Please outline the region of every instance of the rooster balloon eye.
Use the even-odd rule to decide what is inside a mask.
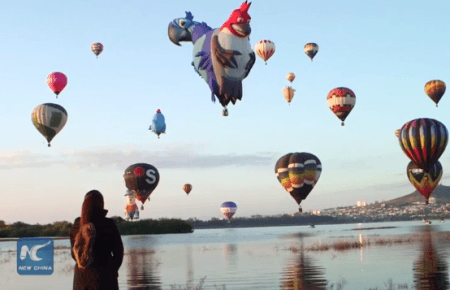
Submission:
[[[241,17],[240,17],[236,20],[240,23],[241,23],[245,20]]]

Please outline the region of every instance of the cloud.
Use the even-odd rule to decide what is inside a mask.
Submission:
[[[52,156],[47,154],[34,154],[29,151],[0,151],[0,169],[26,168],[37,168],[48,167],[57,164],[61,164],[65,161],[56,159]]]
[[[197,168],[197,169],[222,167],[229,166],[262,166],[271,165],[274,161],[275,153],[267,152],[262,152],[254,154],[202,154],[191,146],[176,146],[170,147],[166,150],[150,151],[135,149],[122,150],[113,148],[100,148],[93,150],[87,150],[72,152],[66,152],[55,156],[44,154],[36,154],[28,151],[6,152],[0,152],[0,169],[27,168],[46,167],[58,164],[63,164],[72,168],[125,168],[134,163],[143,162],[151,163],[159,168]]]

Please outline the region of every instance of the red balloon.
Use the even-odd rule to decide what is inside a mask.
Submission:
[[[47,78],[47,83],[51,90],[58,96],[60,92],[64,89],[67,84],[67,77],[62,73],[58,72],[54,72],[54,73],[49,74]]]

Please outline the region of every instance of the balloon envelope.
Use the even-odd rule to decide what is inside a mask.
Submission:
[[[184,184],[183,186],[183,190],[187,193],[185,194],[189,194],[190,193],[192,189],[192,185],[190,184]]]
[[[31,115],[32,120],[33,124],[40,133],[45,137],[48,142],[48,147],[50,147],[50,143],[55,136],[62,130],[65,125],[67,121],[68,115],[66,110],[61,106],[57,104],[49,103],[45,103],[34,108]]]
[[[293,73],[289,73],[286,75],[286,79],[290,82],[292,83],[295,79],[295,74]]]
[[[60,92],[64,89],[67,84],[67,77],[62,73],[58,72],[54,72],[50,74],[49,74],[47,78],[47,83],[50,89],[58,96]]]
[[[332,111],[342,122],[343,127],[345,120],[355,105],[356,101],[356,97],[353,91],[347,88],[343,87],[339,87],[330,91],[327,97],[327,102],[329,107]]]
[[[395,132],[396,137],[399,137],[399,134],[401,130],[399,129],[398,128]]]
[[[159,137],[160,134],[165,133],[166,129],[165,117],[164,116],[159,109],[156,114],[154,116],[152,120],[152,125],[150,126],[150,130],[156,134]]]
[[[260,58],[267,62],[268,59],[272,57],[275,52],[275,45],[272,41],[268,40],[262,40],[258,42],[257,42],[255,46],[255,51]]]
[[[233,202],[229,201],[222,203],[222,204],[220,208],[221,211],[224,216],[229,220],[230,220],[235,213],[237,209],[237,205]]]
[[[292,100],[294,96],[295,90],[291,87],[287,86],[289,87],[285,87],[282,91],[285,99],[290,105],[290,103]]]
[[[127,187],[136,197],[140,201],[144,204],[147,199],[157,186],[159,182],[160,176],[158,170],[152,165],[144,163],[138,163],[129,166],[125,171],[124,175],[124,179]]]
[[[446,90],[446,83],[440,80],[431,80],[425,84],[425,92],[435,103],[437,107],[438,103],[444,94]]]
[[[413,162],[410,162],[407,167],[407,175],[409,180],[416,189],[428,200],[430,196],[437,186],[442,177],[443,171],[441,163],[438,161],[432,166],[431,170],[427,173],[417,165]]]
[[[401,148],[408,158],[426,172],[430,171],[443,153],[448,143],[448,132],[444,124],[434,119],[420,118],[408,122],[402,126],[399,136],[399,140]]]
[[[278,180],[281,184],[291,195],[294,198],[298,205],[307,197],[319,180],[322,170],[322,165],[319,159],[314,154],[302,152],[303,153],[290,153],[283,156],[278,160],[275,166],[275,173]]]
[[[318,53],[319,47],[316,43],[307,43],[304,47],[304,51],[307,56],[313,61],[314,56]]]
[[[91,45],[91,49],[96,56],[98,57],[98,56],[103,50],[103,46],[101,43],[97,42],[96,42]]]

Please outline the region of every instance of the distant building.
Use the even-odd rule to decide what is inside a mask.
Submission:
[[[320,215],[321,211],[319,210],[313,210],[312,213],[314,215]]]
[[[430,197],[429,199],[429,203],[432,204],[436,203],[436,199],[434,197]]]
[[[367,206],[367,202],[365,201],[357,201],[357,207],[363,207]]]

